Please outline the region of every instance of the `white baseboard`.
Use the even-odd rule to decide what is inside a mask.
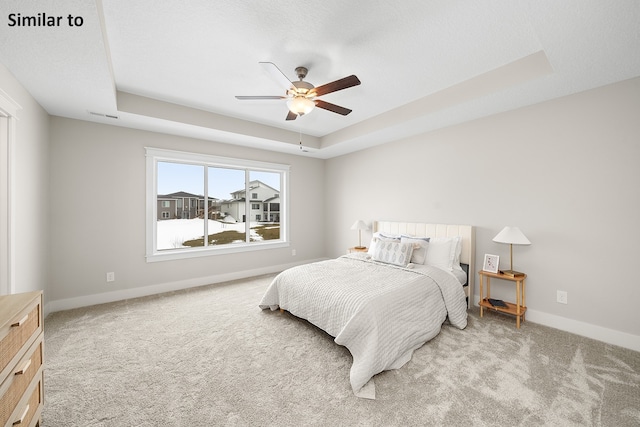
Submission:
[[[49,301],[45,303],[44,310],[44,316],[54,312],[129,299],[196,287],[236,280],[268,274],[277,273],[291,267],[321,260],[307,260],[303,262],[272,266],[217,275],[202,277],[147,286],[113,291],[109,292],[69,298]]]
[[[578,335],[621,347],[640,352],[640,336],[606,328],[596,325],[563,317],[535,310],[528,307],[526,313],[526,321],[543,325]],[[478,308],[479,295],[474,295],[474,306]]]
[[[526,314],[526,321],[529,321],[586,337],[640,352],[640,336],[635,335],[575,320],[538,311],[532,310],[528,308]]]

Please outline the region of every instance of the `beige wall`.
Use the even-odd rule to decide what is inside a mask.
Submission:
[[[52,156],[51,161],[52,237],[51,251],[52,263],[52,299],[56,301],[53,310],[143,294],[198,285],[275,270],[292,264],[321,258],[324,254],[322,226],[308,226],[322,223],[323,161],[242,147],[68,119],[53,117],[51,121]],[[194,259],[147,263],[145,259],[145,150],[146,146],[291,165],[290,181],[291,247],[254,252],[220,255]],[[104,274],[115,271],[116,282],[107,283]],[[297,255],[292,257],[292,249],[296,249]]]
[[[498,254],[503,267],[508,264],[509,246],[492,242],[492,238],[506,225],[519,226],[533,244],[529,246],[514,246],[514,267],[528,273],[527,290],[528,319],[602,339],[614,331],[620,332],[618,341],[625,340],[640,351],[640,325],[637,306],[640,299],[640,287],[635,278],[640,248],[640,78],[460,125],[326,161],[327,255],[336,256],[357,242],[357,233],[348,229],[355,220],[399,220],[476,225],[476,265],[481,266],[485,253]],[[513,300],[513,288],[504,283],[492,287],[499,297]],[[568,291],[568,305],[556,303],[556,290]]]
[[[49,116],[4,66],[0,63],[0,89],[11,99],[20,106],[17,116],[13,154],[13,212],[12,225],[14,236],[13,274],[16,293],[38,290],[45,290],[45,297],[49,292],[49,199],[48,195],[49,185]]]

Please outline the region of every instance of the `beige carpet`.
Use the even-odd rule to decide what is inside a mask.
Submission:
[[[350,353],[333,342],[331,337],[309,324],[286,313],[262,311],[256,306],[272,277],[265,277],[51,314],[45,321],[45,391],[44,426],[300,426],[305,425],[362,426],[640,426],[640,353],[627,350],[527,322],[517,331],[513,318],[493,313],[480,319],[474,310],[465,331],[445,325],[440,335],[415,352],[413,359],[401,369],[382,373],[375,377],[377,400],[355,398],[349,384]]]

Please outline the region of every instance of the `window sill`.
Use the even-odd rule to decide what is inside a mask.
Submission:
[[[289,247],[291,243],[279,240],[278,241],[262,243],[242,243],[225,245],[224,247],[218,247],[214,246],[206,248],[185,249],[181,249],[158,251],[146,256],[146,263],[205,257],[228,254],[259,251],[280,248]]]

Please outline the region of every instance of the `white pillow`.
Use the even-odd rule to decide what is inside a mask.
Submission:
[[[429,247],[426,256],[425,264],[428,265],[437,267],[447,271],[452,271],[456,257],[460,237],[441,237],[437,238],[430,238]]]
[[[430,237],[417,237],[412,235],[408,235],[402,234],[401,233],[400,238],[404,237],[409,238],[423,240],[428,242],[429,240],[430,242]]]
[[[413,249],[413,243],[402,243],[399,241],[385,241],[379,240],[376,244],[374,253],[372,255],[372,260],[387,263],[404,267],[407,267],[411,260]]]
[[[419,264],[424,264],[425,262],[429,244],[429,238],[418,238],[407,236],[401,236],[401,243],[409,243],[413,244],[413,250],[411,260],[412,263]]]
[[[460,260],[462,245],[462,237],[458,236],[453,239],[456,239],[457,243],[455,247],[455,254],[453,264],[452,266],[453,270],[464,272],[460,264]]]

